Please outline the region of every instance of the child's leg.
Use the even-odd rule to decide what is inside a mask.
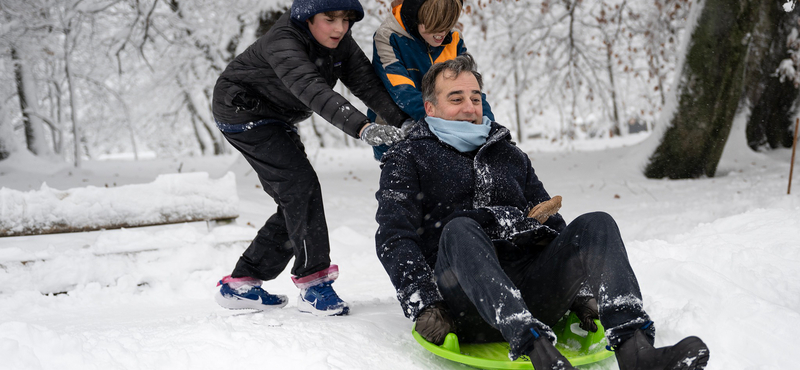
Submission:
[[[277,212],[268,219],[248,248],[244,252],[238,261],[231,275],[235,278],[244,277],[252,277],[265,281],[274,279],[284,270],[289,261],[294,255],[294,250],[288,236],[283,209],[279,206]]]
[[[233,146],[242,153],[258,175],[264,189],[276,202],[282,215],[274,215],[264,226],[257,237],[245,253],[237,266],[238,271],[241,264],[244,270],[256,270],[262,275],[253,277],[273,278],[282,271],[288,261],[287,247],[291,246],[295,259],[292,274],[301,277],[326,269],[330,265],[328,233],[325,218],[320,185],[316,173],[307,158],[298,134],[279,124],[266,124],[241,133],[225,133],[226,137]],[[288,244],[283,239],[280,224],[281,217],[284,222]]]

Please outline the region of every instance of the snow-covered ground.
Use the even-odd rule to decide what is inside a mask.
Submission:
[[[256,176],[239,156],[85,162],[81,169],[41,162],[22,153],[0,163],[0,186],[21,191],[38,191],[43,185],[60,190],[92,186],[99,188],[152,183],[159,174],[205,172],[214,179],[235,173],[240,215],[236,224],[212,227],[202,222],[175,225],[66,234],[0,238],[0,368],[5,369],[407,369],[465,369],[460,365],[438,358],[421,348],[410,335],[411,322],[403,316],[388,278],[376,256],[373,238],[379,169],[368,148],[312,150],[309,154],[321,178],[332,246],[332,258],[342,273],[333,287],[352,306],[349,317],[319,318],[296,311],[296,291],[287,272],[264,286],[271,292],[290,295],[289,306],[275,312],[228,311],[217,306],[212,297],[217,280],[228,273],[256,230],[276,208],[272,201],[260,188]],[[669,345],[688,335],[698,335],[711,347],[710,369],[790,369],[797,365],[793,353],[800,324],[800,176],[796,174],[793,195],[786,195],[791,151],[781,150],[767,154],[726,152],[715,178],[673,181],[644,179],[637,165],[636,147],[619,147],[620,142],[606,141],[617,148],[597,147],[598,142],[576,143],[567,148],[534,141],[523,144],[550,194],[563,196],[562,213],[568,221],[583,213],[598,210],[609,212],[618,222],[643,291],[645,303],[658,328],[657,345]],[[614,358],[584,368],[617,369]],[[138,194],[144,203],[150,194]]]

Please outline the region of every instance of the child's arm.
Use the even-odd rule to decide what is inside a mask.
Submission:
[[[349,88],[351,92],[365,103],[368,107],[374,111],[389,124],[396,127],[400,127],[405,120],[409,118],[407,114],[402,110],[398,106],[389,94],[381,81],[376,74],[369,60],[361,49],[352,38],[345,38],[341,43],[346,43],[343,47],[348,48],[351,52],[349,58],[343,65],[343,73],[340,80]]]
[[[367,117],[357,109],[346,99],[331,88],[317,71],[317,67],[309,58],[306,52],[308,39],[301,31],[287,28],[274,36],[273,41],[268,44],[263,55],[286,87],[304,104],[323,118],[349,135],[355,138],[359,138],[359,132],[369,121]]]

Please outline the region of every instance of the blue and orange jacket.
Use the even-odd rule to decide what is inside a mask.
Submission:
[[[373,67],[397,105],[412,118],[417,121],[425,117],[425,112],[420,84],[423,76],[433,64],[453,59],[457,56],[466,53],[467,49],[458,31],[451,31],[440,47],[432,47],[425,42],[416,31],[417,24],[415,19],[411,21],[400,15],[403,6],[409,6],[413,1],[406,0],[403,4],[397,6],[392,9],[392,15],[386,18],[373,36]],[[495,120],[490,108],[483,93],[483,115]],[[409,24],[408,31],[405,24]]]

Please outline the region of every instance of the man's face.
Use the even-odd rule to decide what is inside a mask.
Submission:
[[[424,40],[432,47],[436,47],[440,46],[449,32],[447,31],[436,33],[427,33],[424,25],[418,25],[418,31]]]
[[[426,101],[424,104],[427,116],[435,117],[447,120],[460,121],[466,121],[475,124],[482,124],[482,97],[479,84],[475,76],[469,72],[463,72],[454,79],[454,72],[446,70],[436,77],[436,104]]]
[[[350,21],[344,18],[344,12],[341,12],[341,16],[338,11],[335,17],[331,17],[323,13],[315,14],[311,19],[307,20],[309,29],[314,38],[322,45],[328,48],[336,48],[349,29]]]

